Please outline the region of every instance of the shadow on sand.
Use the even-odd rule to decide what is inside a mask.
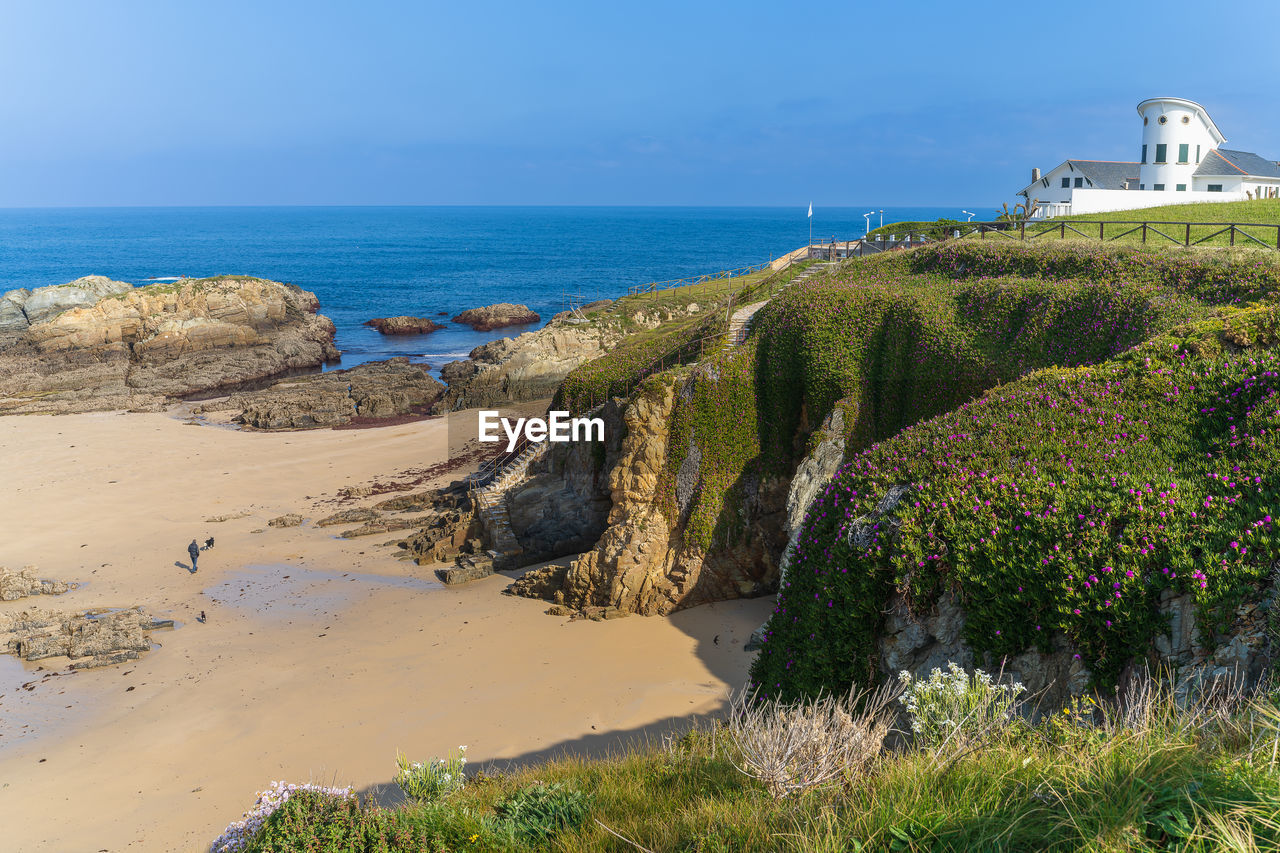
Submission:
[[[773,597],[755,599],[759,606],[744,608],[742,601],[714,603],[675,613],[667,617],[630,617],[659,619],[664,618],[697,641],[696,653],[706,666],[710,675],[730,685],[738,685],[743,679],[742,669],[755,655],[744,651],[742,647],[772,608]],[[468,765],[469,776],[477,773],[496,774],[545,763],[561,757],[603,758],[661,744],[670,736],[679,737],[699,724],[705,724],[722,716],[729,700],[727,689],[716,710],[708,714],[691,714],[661,720],[636,728],[595,732],[511,757],[497,758]],[[405,799],[393,779],[359,789],[358,794],[384,807],[393,807],[403,804]],[[732,608],[735,612],[731,619],[717,620],[707,615]]]

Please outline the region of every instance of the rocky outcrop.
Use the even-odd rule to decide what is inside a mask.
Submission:
[[[397,316],[385,318],[374,318],[365,322],[364,325],[372,327],[381,334],[390,335],[425,334],[445,327],[427,318],[408,316]]]
[[[667,460],[670,419],[681,379],[647,384],[632,400],[623,413],[623,438],[617,460],[608,473],[611,504],[604,532],[593,548],[564,569],[553,567],[529,572],[510,587],[513,594],[544,598],[573,609],[601,607],[648,615],[665,614],[702,603],[761,594],[772,588],[778,574],[774,555],[781,550],[781,524],[785,484],[777,482],[754,483],[747,489],[752,505],[745,510],[758,520],[756,532],[750,540],[709,555],[684,541],[678,518],[673,520],[659,507],[658,491]],[[677,477],[677,513],[682,513],[702,476],[696,462]],[[699,381],[697,371],[688,381]],[[689,484],[688,490],[681,487],[681,479]]]
[[[267,430],[319,428],[412,415],[425,415],[444,392],[445,386],[430,376],[421,366],[410,363],[404,356],[385,361],[363,364],[351,369],[294,377],[280,381],[265,389],[232,395],[227,399],[202,405],[194,411],[201,413],[222,410],[239,410],[233,420],[246,426]]]
[[[71,283],[67,292],[87,300],[103,289],[110,292],[92,302],[61,309],[61,295],[39,296],[45,287],[24,298],[22,310],[30,325],[6,345],[0,343],[0,413],[54,413],[109,409],[156,410],[175,398],[262,379],[290,370],[313,367],[337,357],[331,321],[316,314],[318,304],[314,295],[291,285],[245,277],[219,277],[120,290],[121,284],[92,277],[88,284]]]
[[[411,559],[419,565],[433,565],[447,562],[463,554],[481,555],[484,550],[484,531],[478,520],[471,500],[463,486],[458,484],[434,493],[425,493],[421,496],[399,496],[377,505],[385,511],[416,511],[426,509],[430,511],[416,533],[398,542],[404,559]],[[425,504],[421,501],[424,497],[429,501]]]
[[[1091,686],[1091,675],[1076,649],[1062,636],[1053,637],[1048,651],[1033,649],[1001,661],[977,656],[964,641],[965,614],[960,600],[948,591],[924,614],[913,613],[901,595],[892,597],[877,644],[878,670],[889,678],[905,670],[920,677],[953,661],[967,669],[977,666],[1022,683],[1042,709],[1060,708],[1070,697],[1084,694]],[[1280,655],[1280,634],[1270,625],[1277,602],[1276,583],[1259,595],[1259,602],[1242,604],[1236,611],[1234,623],[1208,646],[1204,645],[1196,622],[1196,606],[1193,596],[1166,590],[1160,598],[1159,611],[1169,627],[1146,652],[1135,648],[1135,658],[1121,676],[1121,682],[1145,672],[1169,671],[1178,697],[1189,698],[1228,688],[1257,684]]]
[[[16,571],[0,567],[0,601],[12,601],[33,595],[58,595],[66,593],[75,586],[60,581],[41,579],[35,576],[35,566],[28,566]]]
[[[71,308],[92,306],[104,297],[131,291],[133,286],[124,282],[114,281],[103,276],[92,275],[81,278],[67,284],[42,287],[31,290],[24,288],[7,292],[0,297],[0,348],[15,341],[32,325],[44,322]]]
[[[488,407],[510,402],[520,402],[551,397],[569,372],[583,363],[603,356],[623,335],[609,323],[572,323],[565,320],[555,320],[539,330],[487,343],[472,350],[467,360],[447,363],[441,370],[441,377],[450,387],[435,408],[435,413],[440,414],[465,408]]]
[[[496,304],[466,310],[451,318],[455,322],[471,326],[476,331],[488,331],[518,325],[523,325],[540,322],[540,316],[524,305],[508,303],[498,303]]]
[[[70,657],[72,667],[79,669],[108,665],[136,659],[151,648],[150,632],[162,628],[173,628],[173,620],[154,620],[138,607],[125,610],[91,611],[75,615],[35,609],[12,613],[0,612],[0,650],[28,661],[35,661],[55,657]]]

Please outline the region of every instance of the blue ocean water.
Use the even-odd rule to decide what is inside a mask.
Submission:
[[[91,273],[141,285],[153,277],[245,274],[294,283],[317,294],[322,312],[334,320],[343,367],[403,354],[437,369],[444,363],[464,356],[478,344],[534,326],[480,334],[446,320],[463,309],[499,302],[525,303],[546,320],[565,307],[565,294],[607,299],[625,294],[629,285],[693,276],[764,262],[807,243],[810,225],[805,208],[504,207],[221,207],[177,208],[0,209],[0,291],[60,284]],[[815,208],[813,236],[852,240],[864,234],[866,208]],[[370,318],[405,314],[437,317],[447,328],[422,336],[383,336],[361,324]],[[955,207],[885,207],[883,222],[963,217]],[[880,224],[879,208],[870,225]]]

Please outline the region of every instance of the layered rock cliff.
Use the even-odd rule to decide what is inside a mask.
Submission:
[[[505,338],[485,344],[472,350],[468,359],[448,363],[441,369],[441,378],[449,385],[448,390],[435,408],[437,414],[468,408],[484,407],[551,397],[564,379],[574,368],[603,354],[623,336],[619,330],[607,324],[583,323],[575,324],[564,318],[554,319],[543,328],[511,338]]]
[[[334,326],[328,318],[318,315],[316,296],[293,286],[255,278],[230,276],[135,288],[96,277],[76,281],[65,290],[42,288],[22,298],[20,291],[7,294],[9,342],[0,342],[0,413],[54,413],[109,409],[156,410],[172,398],[262,379],[293,369],[314,367],[339,356],[333,344]],[[71,306],[52,314],[50,305],[62,305],[67,298]]]

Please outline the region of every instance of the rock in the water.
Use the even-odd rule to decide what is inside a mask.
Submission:
[[[112,409],[157,410],[174,398],[263,379],[290,370],[317,366],[336,357],[333,322],[317,314],[316,296],[293,286],[249,277],[227,276],[136,288],[95,276],[55,288],[39,288],[23,298],[20,291],[7,293],[0,315],[6,319],[0,338],[0,413],[61,413]]]
[[[423,334],[432,332],[445,327],[427,318],[408,316],[398,316],[383,318],[374,318],[363,323],[373,328],[383,335]]]
[[[540,322],[540,316],[524,305],[508,303],[507,302],[465,310],[451,319],[455,322],[470,325],[475,331],[490,331],[495,329],[518,325],[522,325]]]
[[[285,379],[266,389],[234,395],[227,401],[206,407],[201,411],[230,408],[241,410],[234,418],[236,422],[258,429],[303,429],[341,425],[359,421],[371,421],[414,414],[425,414],[444,392],[445,387],[404,356],[383,361],[363,364],[354,368]]]

